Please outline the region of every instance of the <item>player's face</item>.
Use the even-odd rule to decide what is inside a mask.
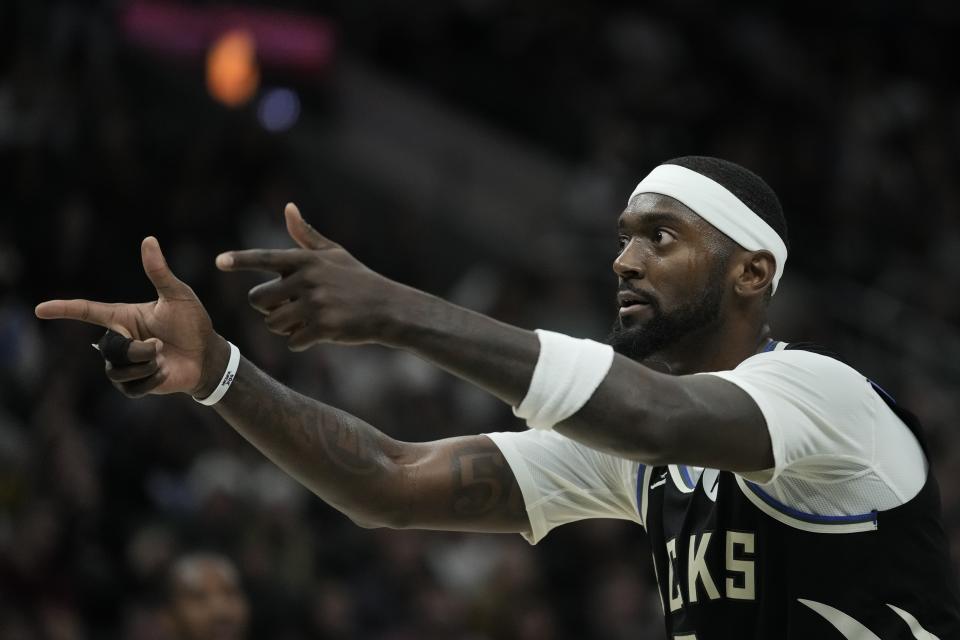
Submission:
[[[617,352],[639,361],[665,349],[682,338],[716,326],[720,320],[727,264],[732,246],[729,240],[688,208],[672,198],[657,194],[641,194],[633,198],[619,220],[619,252],[612,266],[619,279],[618,314],[608,340]]]
[[[249,612],[247,600],[240,587],[236,573],[232,566],[214,560],[200,559],[189,563],[178,570],[174,583],[171,613],[183,640],[241,640],[245,635]]]

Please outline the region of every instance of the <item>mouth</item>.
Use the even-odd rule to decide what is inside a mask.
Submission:
[[[647,312],[651,308],[650,299],[649,297],[630,291],[621,291],[617,297],[619,305],[619,316],[622,318],[628,316],[637,316]]]
[[[618,313],[621,318],[630,317],[636,317],[647,313],[650,309],[651,305],[645,302],[634,302],[636,303],[625,304],[627,305],[621,304]]]

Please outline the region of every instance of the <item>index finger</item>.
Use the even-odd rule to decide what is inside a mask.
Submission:
[[[224,271],[252,270],[278,273],[284,275],[291,273],[308,261],[316,252],[308,250],[296,249],[275,250],[271,249],[254,249],[250,250],[232,251],[217,255],[216,264],[218,268]]]
[[[52,300],[41,303],[35,307],[35,315],[41,319],[68,319],[81,321],[107,328],[111,328],[114,323],[116,307],[118,305],[91,301],[83,299],[74,299],[72,300]]]

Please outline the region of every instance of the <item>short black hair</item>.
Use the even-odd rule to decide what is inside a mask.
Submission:
[[[781,237],[789,251],[789,243],[787,225],[779,199],[771,187],[759,176],[738,164],[718,158],[705,156],[685,156],[672,159],[662,163],[680,166],[704,175],[721,185],[733,194],[762,219]]]

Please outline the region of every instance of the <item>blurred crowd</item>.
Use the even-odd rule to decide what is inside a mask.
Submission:
[[[121,0],[16,0],[0,5],[0,489],[0,638],[8,640],[251,638],[542,640],[557,638],[662,639],[662,616],[643,530],[632,524],[596,520],[562,528],[531,548],[520,537],[358,529],[275,468],[209,411],[186,398],[125,399],[101,376],[97,329],[66,323],[39,324],[31,310],[43,298],[74,297],[133,302],[153,296],[139,268],[139,239],[157,234],[175,272],[196,289],[221,331],[266,371],[302,392],[355,413],[396,438],[412,440],[521,428],[506,407],[412,357],[378,348],[321,348],[290,354],[245,302],[253,277],[216,273],[212,258],[223,249],[288,244],[280,221],[283,202],[297,200],[309,220],[376,270],[521,326],[553,328],[601,339],[613,318],[613,210],[589,210],[624,193],[659,160],[693,153],[728,157],[758,171],[778,190],[790,223],[793,252],[782,292],[774,301],[774,336],[787,340],[816,339],[838,350],[922,417],[931,433],[955,558],[960,558],[960,374],[951,350],[960,330],[960,182],[960,95],[954,70],[960,9],[950,3],[853,2],[813,21],[802,7],[697,1],[608,4],[580,1],[514,3],[498,0],[272,3],[332,19],[342,51],[578,167],[585,215],[610,217],[610,250],[580,279],[557,281],[549,271],[492,262],[453,224],[368,192],[361,177],[346,183],[319,175],[297,155],[297,125],[283,135],[263,130],[248,109],[227,109],[205,95],[201,64],[163,60],[126,43],[118,28]],[[300,79],[305,109],[324,130],[336,130],[338,114],[324,78]]]

